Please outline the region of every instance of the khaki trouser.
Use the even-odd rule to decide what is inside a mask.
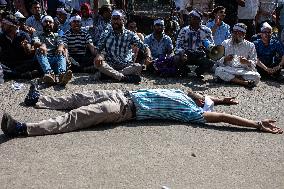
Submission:
[[[120,81],[125,75],[140,75],[142,70],[142,65],[138,63],[134,63],[127,66],[126,67],[119,70],[117,70],[112,67],[104,61],[103,62],[101,66],[96,66],[96,67],[100,72],[104,74]]]
[[[102,123],[116,123],[125,121],[129,120],[133,118],[133,114],[131,110],[131,102],[129,98],[125,96],[123,92],[119,90],[101,90],[83,93],[75,93],[69,96],[55,97],[41,96],[36,106],[37,108],[41,108],[61,110],[70,110],[69,112],[57,117],[41,121],[37,123],[26,123],[27,127],[27,131],[29,136],[40,135],[63,133],[90,127]]]

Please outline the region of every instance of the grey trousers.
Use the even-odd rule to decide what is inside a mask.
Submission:
[[[115,79],[120,81],[125,75],[140,75],[142,70],[142,65],[138,63],[134,63],[129,65],[124,68],[120,69],[116,69],[112,67],[105,61],[104,60],[101,66],[96,66],[97,69],[102,73]]]
[[[70,110],[69,112],[57,117],[45,120],[35,123],[26,123],[27,127],[27,131],[29,136],[54,134],[74,131],[79,129],[88,128],[95,125],[102,123],[117,123],[129,120],[133,118],[134,116],[131,109],[131,100],[125,96],[124,92],[117,90],[99,90],[97,91],[88,92],[82,93],[75,93],[69,96],[55,97],[41,96],[37,104],[36,103],[36,108],[40,108],[60,110]]]

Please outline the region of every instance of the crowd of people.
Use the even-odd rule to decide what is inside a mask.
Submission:
[[[170,34],[165,32],[167,21],[163,18],[156,18],[152,25],[153,32],[147,36],[137,31],[137,23],[127,17],[124,11],[107,4],[99,8],[98,12],[93,12],[89,3],[83,1],[79,8],[73,7],[66,7],[66,3],[59,3],[54,12],[47,14],[42,9],[41,1],[30,1],[30,15],[25,12],[2,9],[0,16],[1,29],[0,40],[0,68],[4,74],[4,79],[26,79],[41,78],[42,82],[48,86],[57,85],[65,86],[72,78],[74,72],[96,74],[97,79],[107,78],[128,83],[140,83],[142,69],[161,77],[169,76],[179,78],[188,76],[192,71],[190,65],[195,65],[194,73],[198,79],[204,79],[204,73],[212,74],[218,82],[232,83],[250,88],[256,87],[261,78],[267,78],[279,81],[284,81],[284,76],[281,70],[284,65],[284,49],[281,39],[281,35],[274,33],[275,18],[273,16],[278,4],[273,1],[244,0],[216,1],[175,1],[175,8],[171,13],[171,21],[175,23],[175,31]],[[215,103],[237,104],[235,100],[231,98],[222,99],[206,97],[197,97],[193,92],[185,93],[179,90],[143,90],[124,92],[118,90],[114,91],[96,91],[86,94],[77,93],[65,98],[46,97],[41,95],[35,86],[31,86],[29,93],[25,100],[25,105],[54,109],[67,109],[72,111],[62,116],[37,123],[20,123],[7,114],[2,117],[1,128],[5,134],[14,136],[23,135],[36,135],[60,133],[88,127],[99,123],[120,122],[134,118],[138,119],[172,119],[181,121],[202,123],[209,122],[223,122],[257,128],[263,131],[282,134],[283,130],[275,126],[273,120],[254,121],[223,113],[212,112],[212,108],[207,107]],[[224,50],[211,51],[214,46],[219,46]],[[264,9],[263,5],[275,8],[272,10]],[[212,58],[211,53],[218,55]],[[271,11],[264,15],[263,11]]]

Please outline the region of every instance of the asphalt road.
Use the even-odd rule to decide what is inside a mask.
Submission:
[[[76,132],[54,135],[9,139],[0,131],[0,188],[65,188],[69,189],[88,188],[145,188],[158,189],[164,186],[172,189],[187,188],[262,188],[267,189],[284,188],[284,134],[278,135],[257,132],[253,129],[234,127],[226,124],[204,125],[183,124],[175,122],[166,122],[150,121],[138,122],[134,121],[115,125],[103,125]],[[178,88],[185,89],[189,88],[214,95],[237,96],[241,104],[234,106],[216,107],[216,111],[223,111],[257,120],[265,118],[273,118],[278,121],[278,125],[284,128],[284,101],[283,86],[275,82],[261,82],[257,88],[250,90],[236,86],[214,84],[208,76],[209,82],[205,83],[196,81],[191,78],[179,80],[173,79],[143,78],[143,83],[138,85],[102,82],[95,81],[87,75],[77,75],[69,85],[65,88],[56,87],[44,88],[40,90],[42,94],[59,96],[77,91],[104,89],[122,89],[131,90],[141,88]],[[60,111],[37,109],[23,106],[22,102],[28,90],[28,82],[24,82],[24,87],[20,90],[16,91],[10,87],[14,81],[9,81],[0,86],[0,96],[1,116],[4,111],[9,113],[18,120],[32,122],[59,115]]]

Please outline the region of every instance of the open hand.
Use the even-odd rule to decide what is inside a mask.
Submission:
[[[237,97],[226,97],[223,99],[223,103],[227,105],[235,105],[240,103],[236,100],[234,99]]]
[[[283,130],[281,128],[277,127],[275,123],[277,122],[274,120],[266,119],[262,121],[261,122],[259,129],[260,130],[266,132],[268,132],[276,134],[282,134],[283,132]]]

